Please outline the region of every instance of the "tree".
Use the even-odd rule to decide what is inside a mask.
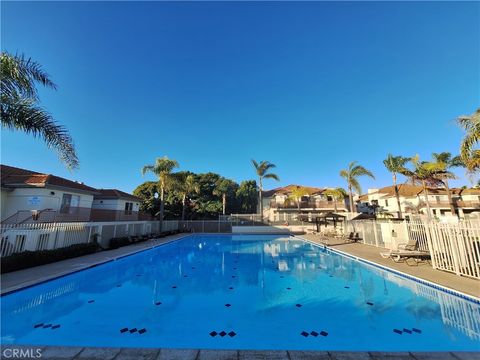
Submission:
[[[300,214],[301,211],[300,205],[301,203],[301,198],[304,196],[309,195],[309,194],[308,190],[305,187],[297,186],[292,190],[291,191],[289,195],[289,198],[293,200],[297,205],[297,209]]]
[[[444,185],[442,178],[453,175],[447,171],[445,171],[443,165],[435,162],[420,161],[418,154],[410,159],[410,162],[413,166],[413,170],[406,168],[402,170],[402,175],[403,175],[411,179],[413,183],[421,183],[423,190],[424,195],[425,193],[425,202],[427,207],[428,217],[432,217],[431,208],[429,198],[428,186],[435,186]]]
[[[480,139],[480,107],[476,112],[470,115],[462,115],[457,118],[457,123],[465,130],[466,134],[461,143],[460,154],[462,160],[466,167],[468,171],[473,172],[477,172],[480,168],[480,150],[477,149]]]
[[[241,213],[245,213],[250,214],[255,212],[257,208],[258,197],[257,194],[257,185],[255,180],[247,180],[241,182],[239,187],[236,192],[236,196],[237,200],[240,204]]]
[[[169,186],[170,182],[172,179],[172,173],[173,169],[179,167],[179,165],[177,161],[169,159],[166,156],[162,158],[157,158],[154,165],[147,165],[142,168],[142,175],[144,175],[148,172],[151,172],[157,176],[159,180],[160,192],[160,219],[163,220],[164,214],[164,195],[166,187]]]
[[[436,175],[440,180],[443,180],[447,193],[449,204],[451,211],[452,215],[456,214],[455,213],[455,208],[449,186],[448,179],[452,178],[453,174],[448,170],[454,167],[460,167],[464,166],[461,156],[456,156],[452,157],[452,154],[448,152],[443,152],[441,153],[433,153],[432,156],[435,162],[440,165],[440,169],[444,171]]]
[[[388,171],[392,173],[393,182],[396,200],[397,200],[397,204],[399,211],[399,218],[403,217],[402,213],[400,200],[399,191],[397,183],[397,174],[402,173],[404,170],[406,164],[410,159],[405,157],[399,156],[395,156],[388,154],[387,158],[383,162]]]
[[[185,173],[180,173],[178,174],[174,174],[173,179],[173,187],[177,193],[181,194],[182,202],[182,211],[181,220],[185,220],[185,214],[186,204],[188,197],[192,194],[198,194],[200,191],[200,187],[194,175]]]
[[[79,164],[73,141],[66,128],[56,123],[51,115],[39,106],[39,98],[36,83],[54,90],[58,87],[50,80],[49,76],[42,68],[40,64],[22,55],[12,55],[6,52],[0,52],[0,71],[1,81],[0,110],[2,127],[12,130],[19,130],[37,137],[43,138],[47,146],[56,150],[61,161],[70,169],[76,169]]]
[[[235,194],[236,189],[238,186],[236,183],[231,180],[224,178],[222,178],[217,181],[215,185],[215,189],[212,191],[213,195],[222,197],[222,214],[224,215],[226,214],[227,196],[229,194]]]
[[[360,194],[361,192],[361,187],[358,180],[359,176],[368,176],[375,180],[374,175],[368,170],[361,165],[357,165],[356,161],[349,163],[348,169],[340,170],[340,176],[346,180],[348,186],[349,194],[350,211],[354,213],[353,204],[353,190]]]
[[[327,195],[332,197],[334,201],[334,211],[337,212],[337,201],[342,200],[343,200],[347,197],[347,193],[343,188],[339,187],[332,189],[328,189],[323,192],[323,194]]]
[[[153,217],[157,217],[160,209],[160,203],[159,199],[156,199],[154,195],[159,192],[158,187],[158,182],[149,181],[140,185],[133,191],[133,195],[134,195],[142,199],[141,205],[140,206],[140,210],[144,212],[149,213]]]
[[[262,200],[263,184],[263,179],[273,179],[279,181],[278,175],[269,172],[269,170],[275,168],[276,165],[267,161],[260,161],[259,163],[252,159],[252,163],[255,169],[259,182],[258,186],[259,188],[258,192],[259,194],[259,208],[261,217],[263,220],[263,204]]]

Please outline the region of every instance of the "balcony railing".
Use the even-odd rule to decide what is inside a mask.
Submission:
[[[298,209],[299,205],[301,209],[318,209],[335,210],[335,201],[324,201],[318,200],[320,201],[301,201],[298,205],[298,203],[287,202],[283,203],[272,201],[270,203],[270,208],[287,209]],[[337,210],[346,210],[346,205],[342,202],[337,202],[336,205]]]
[[[480,209],[480,201],[476,201],[468,200],[470,201],[462,200],[457,200],[456,203],[457,207],[462,208],[471,208]]]
[[[151,216],[142,212],[118,210],[96,209],[81,207],[72,207],[62,211],[60,210],[46,209],[35,211],[37,210],[21,210],[1,222],[4,224],[44,223],[65,222],[86,222],[93,221],[98,222],[121,221],[127,221],[152,220]]]

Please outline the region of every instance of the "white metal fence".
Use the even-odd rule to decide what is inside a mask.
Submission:
[[[353,221],[346,222],[345,231],[358,234],[362,243],[379,247],[397,250],[399,244],[415,244],[416,250],[430,252],[432,265],[433,268],[455,273],[455,274],[480,279],[480,221],[473,220],[459,221],[455,223],[446,223],[416,219],[412,221],[371,220]]]
[[[75,244],[88,243],[96,239],[101,246],[107,247],[111,238],[127,236],[140,236],[146,234],[159,232],[159,221],[138,221],[136,222],[107,222],[103,223],[93,222],[51,223],[31,223],[18,225],[8,224],[2,224],[0,231],[1,235],[0,248],[2,257],[8,256],[18,252],[48,250],[71,246]],[[166,224],[169,230],[174,230],[174,224]]]

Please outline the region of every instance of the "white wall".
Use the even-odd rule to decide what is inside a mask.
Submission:
[[[80,196],[80,200],[79,207],[87,208],[91,208],[93,200],[93,195],[86,194],[73,191],[66,191],[54,189],[38,188],[17,188],[10,192],[5,190],[1,190],[1,219],[4,220],[13,215],[19,211],[27,210],[37,210],[52,209],[58,211],[60,208],[63,194],[68,194]]]
[[[116,199],[94,199],[92,204],[92,208],[94,209],[111,210],[115,210],[124,211],[125,209],[125,204],[128,202],[133,203],[133,211],[139,211],[139,209],[140,203],[136,202],[132,200]]]

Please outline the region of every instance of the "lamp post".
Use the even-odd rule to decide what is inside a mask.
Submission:
[[[158,230],[159,234],[161,232],[162,224],[162,219],[160,219],[160,215],[158,215],[159,219],[159,232]],[[154,196],[155,200],[158,200],[159,196],[159,193],[157,192],[155,192],[153,196]]]

